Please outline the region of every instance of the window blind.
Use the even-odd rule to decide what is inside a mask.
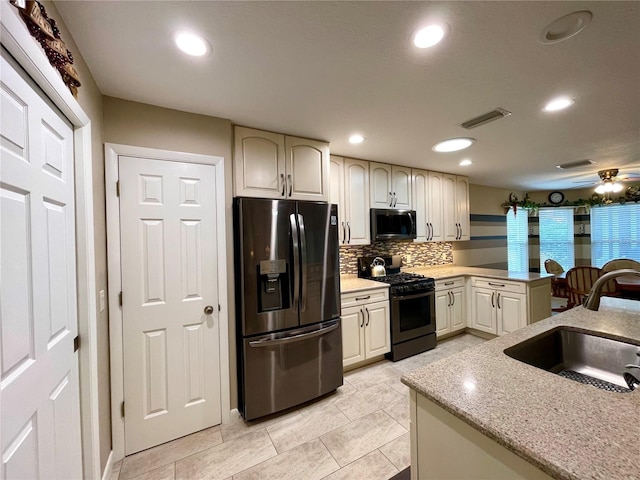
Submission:
[[[618,258],[629,258],[640,262],[640,203],[628,203],[626,204],[615,204],[591,208],[591,254],[593,266],[602,267],[607,261]]]
[[[574,229],[573,208],[548,208],[539,210],[540,255],[540,271],[545,272],[544,262],[548,259],[552,259],[558,262],[566,271],[575,266],[574,237]]]
[[[508,270],[516,272],[528,272],[529,268],[528,247],[528,223],[527,212],[524,210],[520,210],[519,214],[514,214],[514,210],[511,208],[507,214],[507,233],[508,255]]]

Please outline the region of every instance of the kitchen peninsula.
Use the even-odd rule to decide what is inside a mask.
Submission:
[[[411,473],[413,479],[443,478],[566,479],[623,479],[638,478],[637,460],[640,456],[640,432],[637,421],[640,410],[640,394],[637,390],[630,393],[614,393],[578,383],[510,358],[502,352],[507,348],[559,326],[567,326],[590,331],[640,346],[640,303],[604,297],[598,312],[578,307],[417,370],[403,377],[402,381],[411,388]]]

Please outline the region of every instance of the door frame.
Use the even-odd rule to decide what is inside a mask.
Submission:
[[[112,448],[115,462],[125,457],[125,442],[124,419],[121,415],[121,405],[124,400],[123,323],[122,309],[119,303],[119,294],[122,288],[120,229],[120,198],[117,194],[116,185],[118,178],[118,157],[123,156],[137,157],[176,162],[209,165],[214,166],[216,174],[216,206],[218,250],[216,254],[218,265],[217,273],[219,304],[220,380],[220,404],[223,423],[230,420],[229,324],[228,319],[226,226],[225,217],[225,181],[223,157],[164,150],[109,143],[105,143],[105,178],[108,288],[110,345]]]
[[[72,124],[74,132],[74,149],[76,248],[76,260],[78,332],[82,342],[78,357],[79,369],[83,473],[85,478],[101,478],[98,393],[97,318],[93,200],[91,120],[64,84],[60,76],[50,64],[44,52],[28,31],[15,7],[4,1],[0,3],[0,37],[2,45],[53,103]],[[110,469],[108,460],[104,473]]]

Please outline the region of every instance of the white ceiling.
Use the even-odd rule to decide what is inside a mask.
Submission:
[[[104,95],[229,119],[238,124],[329,141],[333,154],[468,175],[472,183],[522,190],[577,188],[573,181],[597,179],[596,171],[607,167],[640,174],[640,2],[541,1],[529,2],[363,2],[55,1]],[[578,9],[593,12],[592,24],[576,36],[555,45],[541,45],[537,40],[539,32],[554,19]],[[205,36],[214,48],[207,58],[186,57],[172,45],[172,32],[188,28]],[[433,18],[450,24],[449,36],[433,49],[417,50],[411,43],[412,33]],[[464,152],[443,154],[430,151],[438,140],[460,135],[475,137],[478,142]],[[514,113],[510,116],[468,131],[458,124],[500,106]],[[561,93],[577,99],[574,108],[553,114],[541,112],[543,104]],[[566,172],[554,168],[557,164],[584,159],[595,160],[597,164]],[[352,132],[361,132],[367,140],[356,147],[346,141]],[[464,157],[475,162],[469,167],[457,166]]]

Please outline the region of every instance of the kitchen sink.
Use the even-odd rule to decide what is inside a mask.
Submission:
[[[558,327],[549,331],[524,341],[504,350],[504,353],[510,357],[533,366],[578,382],[592,385],[605,390],[623,393],[631,392],[640,376],[640,369],[625,368],[625,364],[640,364],[640,345],[602,337],[600,334],[568,327]]]

